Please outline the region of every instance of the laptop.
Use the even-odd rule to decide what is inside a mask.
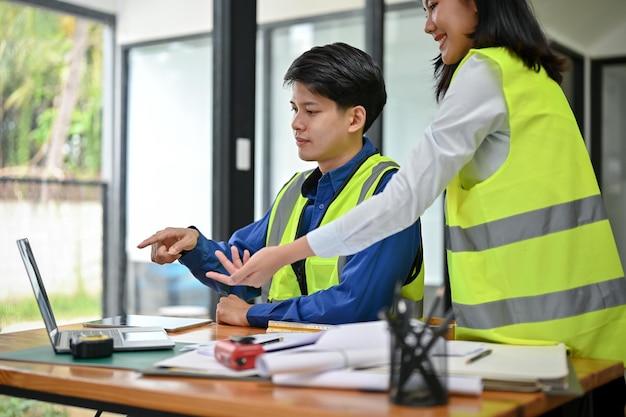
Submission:
[[[168,335],[163,327],[130,327],[93,330],[59,330],[37,265],[28,239],[24,238],[16,241],[39,308],[53,348],[56,353],[70,353],[70,339],[75,336],[108,335],[114,339],[114,351],[126,351],[171,349],[175,348],[175,343]]]

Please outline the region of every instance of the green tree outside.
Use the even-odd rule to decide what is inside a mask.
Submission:
[[[96,179],[100,177],[101,164],[102,98],[102,25],[73,17],[0,1],[0,176],[18,176]]]

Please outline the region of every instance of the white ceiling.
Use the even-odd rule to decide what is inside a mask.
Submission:
[[[619,30],[624,28],[626,24],[626,0],[531,0],[537,16],[548,32],[561,35],[567,39],[571,39],[576,45],[580,45],[585,49],[589,49]]]

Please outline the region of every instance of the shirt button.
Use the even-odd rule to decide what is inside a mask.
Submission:
[[[324,209],[324,204],[319,204],[318,207],[320,210]]]

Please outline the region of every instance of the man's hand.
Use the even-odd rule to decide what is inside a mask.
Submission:
[[[228,324],[238,326],[248,326],[250,325],[247,319],[247,311],[250,309],[251,305],[237,296],[231,294],[230,296],[221,297],[217,305],[216,314],[217,322],[223,324]]]
[[[191,250],[196,246],[199,235],[198,230],[191,228],[175,228],[169,227],[154,234],[140,243],[137,247],[141,249],[151,245],[151,260],[157,264],[161,264],[171,263],[180,258],[180,252],[184,250]]]

